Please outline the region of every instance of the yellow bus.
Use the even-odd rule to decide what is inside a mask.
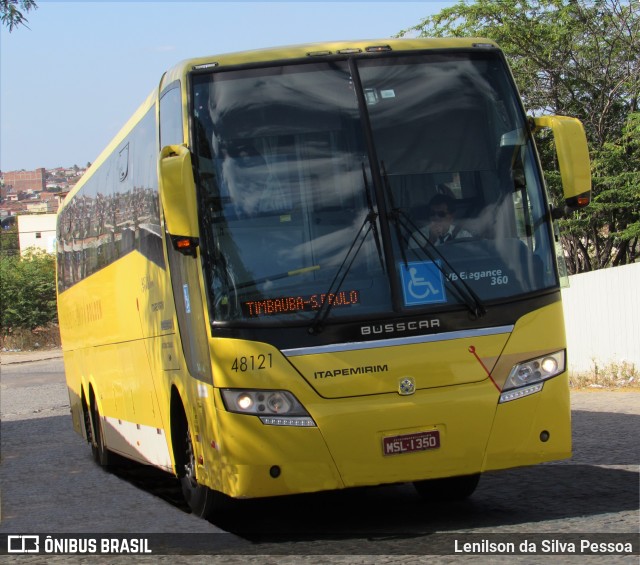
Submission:
[[[173,67],[68,196],[58,215],[58,304],[73,427],[88,441],[99,464],[110,465],[114,453],[176,474],[194,514],[212,516],[222,498],[264,497],[372,485],[410,482],[426,498],[464,498],[472,493],[482,472],[570,457],[571,451],[569,389],[554,217],[589,203],[589,156],[582,124],[562,116],[527,118],[502,51],[486,39],[387,39],[292,46],[192,59]],[[548,198],[532,133],[542,126],[553,132],[566,202],[553,208]]]

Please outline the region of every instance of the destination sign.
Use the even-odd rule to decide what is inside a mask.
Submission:
[[[358,290],[345,290],[337,293],[319,294],[315,294],[303,296],[285,296],[253,301],[247,301],[242,303],[242,308],[245,315],[251,317],[259,317],[310,311],[316,311],[320,309],[324,303],[328,303],[333,308],[347,307],[360,303],[360,295]]]

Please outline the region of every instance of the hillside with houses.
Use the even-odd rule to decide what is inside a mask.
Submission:
[[[41,168],[30,171],[0,171],[0,222],[11,217],[29,214],[47,214],[56,213],[63,197],[79,180],[87,169],[75,165],[69,168],[61,167],[50,169]]]

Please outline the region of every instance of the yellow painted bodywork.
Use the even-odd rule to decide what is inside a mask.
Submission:
[[[569,457],[571,452],[569,393],[566,373],[549,380],[539,394],[499,405],[499,390],[515,363],[565,348],[560,302],[523,316],[511,332],[477,338],[444,339],[426,343],[372,348],[365,350],[287,358],[271,345],[235,339],[209,339],[214,386],[188,377],[175,331],[156,331],[173,312],[165,271],[148,265],[143,257],[134,252],[113,267],[117,275],[136,280],[119,297],[105,295],[107,271],[101,271],[59,297],[68,385],[72,399],[94,387],[101,415],[164,430],[170,442],[169,410],[171,385],[178,388],[197,439],[195,450],[203,462],[198,469],[200,482],[235,497],[257,497],[469,474]],[[256,417],[227,412],[220,396],[219,388],[283,389],[291,391],[310,413],[318,427],[306,428],[266,426]],[[434,451],[383,456],[382,437],[435,429],[440,431],[441,447]],[[387,364],[387,372],[313,379],[314,368]],[[270,354],[274,363],[269,369],[233,370],[235,359]],[[398,395],[398,380],[406,375],[415,377],[417,392],[409,396]],[[82,433],[80,404],[73,402],[75,428]],[[473,344],[484,365],[491,370],[494,385],[468,347]],[[275,464],[283,470],[275,480],[268,471]],[[550,441],[540,441],[542,430],[550,433]],[[95,295],[102,295],[99,305],[89,301]],[[152,305],[164,302],[163,311]],[[130,458],[138,452],[131,445]]]
[[[180,367],[179,346],[174,324],[175,314],[167,272],[136,252],[132,252],[110,266],[99,271],[58,296],[58,309],[67,383],[69,391],[74,427],[80,434],[85,435],[81,401],[83,395],[88,406],[90,390],[94,391],[97,406],[101,415],[162,431],[168,423],[168,391],[164,382],[170,380],[171,369]],[[125,455],[142,460],[138,453],[140,446],[133,443],[128,452],[120,451]],[[114,285],[113,280],[127,280],[127,285]]]
[[[571,452],[569,392],[566,373],[549,380],[539,394],[499,405],[500,390],[514,364],[565,348],[561,305],[559,301],[525,315],[510,329],[475,338],[444,334],[428,342],[403,345],[374,341],[369,348],[342,352],[286,355],[271,345],[250,341],[199,336],[209,353],[214,383],[193,378],[186,369],[165,249],[165,269],[134,251],[58,295],[59,315],[70,400],[75,430],[85,436],[82,401],[88,404],[92,389],[101,415],[128,428],[117,449],[129,457],[175,470],[172,448],[170,412],[172,389],[182,401],[194,438],[198,482],[234,497],[257,497],[463,475],[569,457]],[[221,388],[282,389],[292,392],[314,419],[318,427],[300,428],[263,425],[257,416],[234,414],[225,409],[220,392]],[[307,52],[388,44],[395,50],[464,47],[479,40],[387,40],[347,42],[259,51],[183,62],[165,75],[158,91],[175,80],[182,80],[186,110],[185,76],[195,66],[214,62],[225,65],[303,57]],[[382,447],[383,437],[428,430],[440,430],[441,448],[422,452],[384,456]],[[151,436],[143,431],[156,430],[170,459],[166,466],[146,458],[142,443]],[[99,166],[156,99],[156,91],[94,164]],[[234,362],[241,357],[271,356],[271,365],[265,369],[234,370]],[[404,397],[398,393],[399,379],[409,376],[416,380],[416,393]],[[344,375],[341,370],[363,366],[387,367],[377,372]],[[191,308],[201,308],[208,325],[207,305],[193,302]],[[273,466],[280,466],[281,475],[273,479],[269,472]],[[550,433],[550,441],[540,441],[542,430]],[[199,271],[200,292],[204,295],[204,282]],[[332,376],[317,376],[331,369]],[[185,140],[188,125],[185,111]],[[473,347],[480,361],[469,351]]]
[[[589,154],[586,136],[582,123],[577,119],[565,116],[541,116],[534,118],[535,126],[539,128],[549,128],[553,131],[565,199],[581,196],[588,196],[591,191],[591,171]]]
[[[410,481],[469,474],[569,457],[571,453],[569,390],[566,373],[547,382],[540,394],[499,405],[499,391],[514,363],[564,348],[562,310],[559,302],[523,317],[511,333],[479,338],[447,339],[430,343],[387,347],[373,347],[369,350],[287,358],[269,345],[239,340],[213,339],[211,345],[216,388],[286,389],[292,392],[311,414],[318,428],[284,428],[263,425],[257,417],[228,413],[219,395],[215,394],[219,436],[208,438],[217,448],[203,451],[217,481],[211,486],[237,497],[269,496],[297,492]],[[384,456],[381,438],[434,429],[440,430],[441,448],[430,451]],[[312,376],[315,367],[375,364],[388,364],[387,373],[340,376],[322,379],[320,385]],[[235,358],[272,354],[273,369],[239,372],[232,369]],[[398,395],[398,378],[408,375],[415,376],[417,392],[409,396]],[[493,383],[467,348],[474,345],[485,366],[492,368]],[[277,479],[270,478],[269,469],[276,464],[283,470]],[[550,433],[550,441],[540,441],[542,430]]]

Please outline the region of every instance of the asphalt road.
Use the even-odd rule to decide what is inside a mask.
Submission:
[[[72,533],[76,534],[163,533],[167,540],[180,540],[179,534],[203,534],[199,539],[218,546],[227,555],[135,557],[136,562],[197,563],[462,563],[532,563],[553,561],[567,563],[638,563],[638,556],[510,556],[424,555],[438,535],[469,536],[499,533],[507,539],[521,540],[523,536],[568,534],[612,536],[639,532],[640,392],[573,392],[574,457],[570,461],[486,474],[471,500],[447,505],[425,505],[410,484],[234,503],[212,524],[186,513],[172,478],[141,468],[111,474],[94,465],[87,445],[72,431],[61,359],[21,362],[19,357],[4,358],[0,378],[1,450],[0,479],[0,535],[11,533]],[[68,563],[72,556],[4,556],[5,562]],[[134,558],[90,556],[91,563],[130,563]]]

